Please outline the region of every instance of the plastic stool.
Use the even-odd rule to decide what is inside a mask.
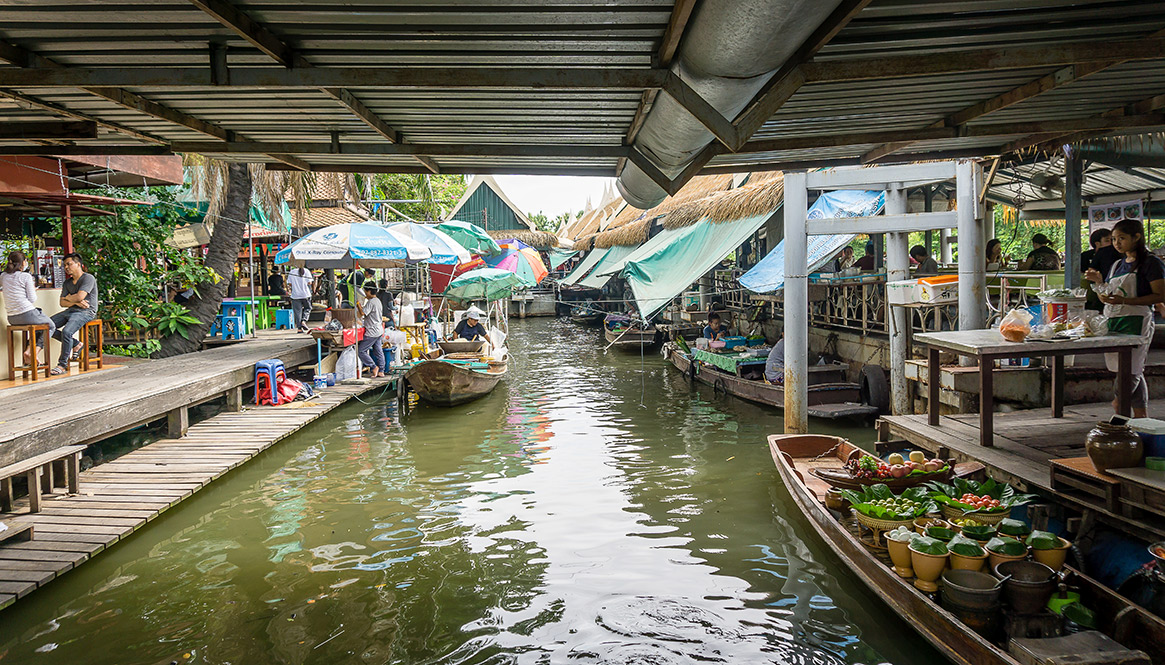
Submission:
[[[52,365],[49,353],[49,341],[47,337],[49,328],[48,324],[8,325],[9,340],[8,347],[8,360],[9,378],[16,379],[16,371],[20,371],[25,378],[28,378],[31,371],[31,380],[37,380],[37,375],[42,367],[46,378],[50,378]],[[16,346],[15,342],[17,333],[21,333],[21,346],[22,350],[30,348],[34,343],[36,335],[40,331],[44,331],[46,344],[42,349],[44,359],[42,363],[36,354],[31,354],[31,364],[27,365],[22,364],[17,365],[15,361]]]
[[[234,339],[241,340],[243,335],[243,330],[244,320],[242,316],[232,316],[218,315],[221,322],[221,334],[223,340]]]
[[[276,405],[280,403],[278,391],[279,382],[286,378],[284,366],[281,360],[276,359],[260,360],[255,363],[255,403],[261,403],[261,397],[265,394],[270,397],[271,402]]]
[[[102,319],[94,318],[83,325],[80,331],[81,354],[79,363],[82,371],[89,371],[91,364],[95,363],[98,368],[103,368],[103,338]]]
[[[220,336],[222,333],[222,314],[217,315],[208,332],[208,335],[214,337]]]
[[[289,309],[277,309],[275,312],[275,329],[287,329],[289,330],[293,328],[293,311]]]

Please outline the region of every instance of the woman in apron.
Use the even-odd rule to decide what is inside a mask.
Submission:
[[[1112,265],[1106,276],[1091,267],[1085,274],[1086,279],[1096,284],[1104,283],[1105,287],[1098,289],[1099,298],[1105,304],[1104,313],[1108,318],[1109,332],[1140,335],[1142,343],[1132,351],[1132,368],[1133,380],[1132,399],[1133,417],[1142,418],[1147,416],[1148,388],[1144,375],[1144,368],[1154,330],[1154,306],[1165,301],[1165,263],[1147,251],[1142,222],[1134,220],[1122,220],[1112,228],[1112,243],[1122,257]],[[1106,364],[1111,371],[1116,371],[1117,354],[1106,354]]]

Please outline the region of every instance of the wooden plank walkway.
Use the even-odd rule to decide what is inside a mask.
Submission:
[[[342,404],[363,393],[384,390],[391,378],[360,385],[342,385],[327,389],[312,401],[277,407],[249,407],[240,412],[225,412],[192,426],[184,438],[159,440],[80,474],[80,495],[44,496],[42,513],[13,515],[6,523],[11,527],[30,523],[34,528],[34,538],[28,542],[10,542],[0,545],[0,610],[108,548],[223,475]]]
[[[280,358],[288,368],[315,360],[315,342],[309,337],[283,331],[265,331],[259,337],[237,344],[170,358],[138,363],[113,371],[103,371],[65,379],[41,382],[0,391],[0,467],[67,445],[89,443],[166,416],[168,412],[215,398],[238,386],[252,383],[254,362],[262,359]]]

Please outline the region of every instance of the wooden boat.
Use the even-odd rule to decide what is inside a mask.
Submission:
[[[657,329],[653,326],[641,329],[634,328],[628,329],[613,330],[608,327],[604,326],[604,333],[607,344],[615,348],[639,352],[642,349],[646,349],[657,346],[660,342],[660,338]]]
[[[410,388],[423,400],[442,406],[452,406],[465,403],[481,397],[491,392],[507,373],[507,365],[505,361],[488,363],[488,370],[473,369],[465,365],[441,359],[423,361],[411,367],[404,376]]]
[[[981,636],[903,578],[859,541],[854,532],[855,519],[842,517],[825,506],[825,497],[830,485],[812,475],[811,470],[821,467],[837,468],[856,447],[837,437],[814,435],[774,435],[769,437],[770,450],[785,486],[814,529],[843,563],[896,613],[915,628],[918,633],[952,661],[964,665],[1017,665],[1021,662],[1004,649]],[[1089,577],[1068,568],[1070,585],[1078,589],[1084,605],[1095,613],[1102,632],[1129,648],[1145,651],[1156,665],[1165,664],[1165,622]]]
[[[596,325],[602,322],[606,314],[605,312],[578,308],[571,311],[570,317],[571,321],[583,325]]]
[[[838,363],[808,367],[809,381],[807,411],[810,416],[829,419],[858,418],[870,418],[878,415],[877,407],[861,403],[860,385],[845,380],[846,365]],[[717,367],[700,363],[698,371],[692,372],[692,361],[689,355],[677,348],[668,348],[668,359],[681,372],[719,391],[753,402],[784,409],[784,387],[731,374]]]
[[[458,339],[452,340],[439,341],[438,345],[445,354],[459,354],[463,353],[480,354],[485,342],[480,340],[474,341]]]

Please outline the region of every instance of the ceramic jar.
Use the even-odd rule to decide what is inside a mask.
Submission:
[[[1115,425],[1099,421],[1086,437],[1086,451],[1097,471],[1104,473],[1110,469],[1140,466],[1144,453],[1143,442],[1138,434],[1126,425]]]

